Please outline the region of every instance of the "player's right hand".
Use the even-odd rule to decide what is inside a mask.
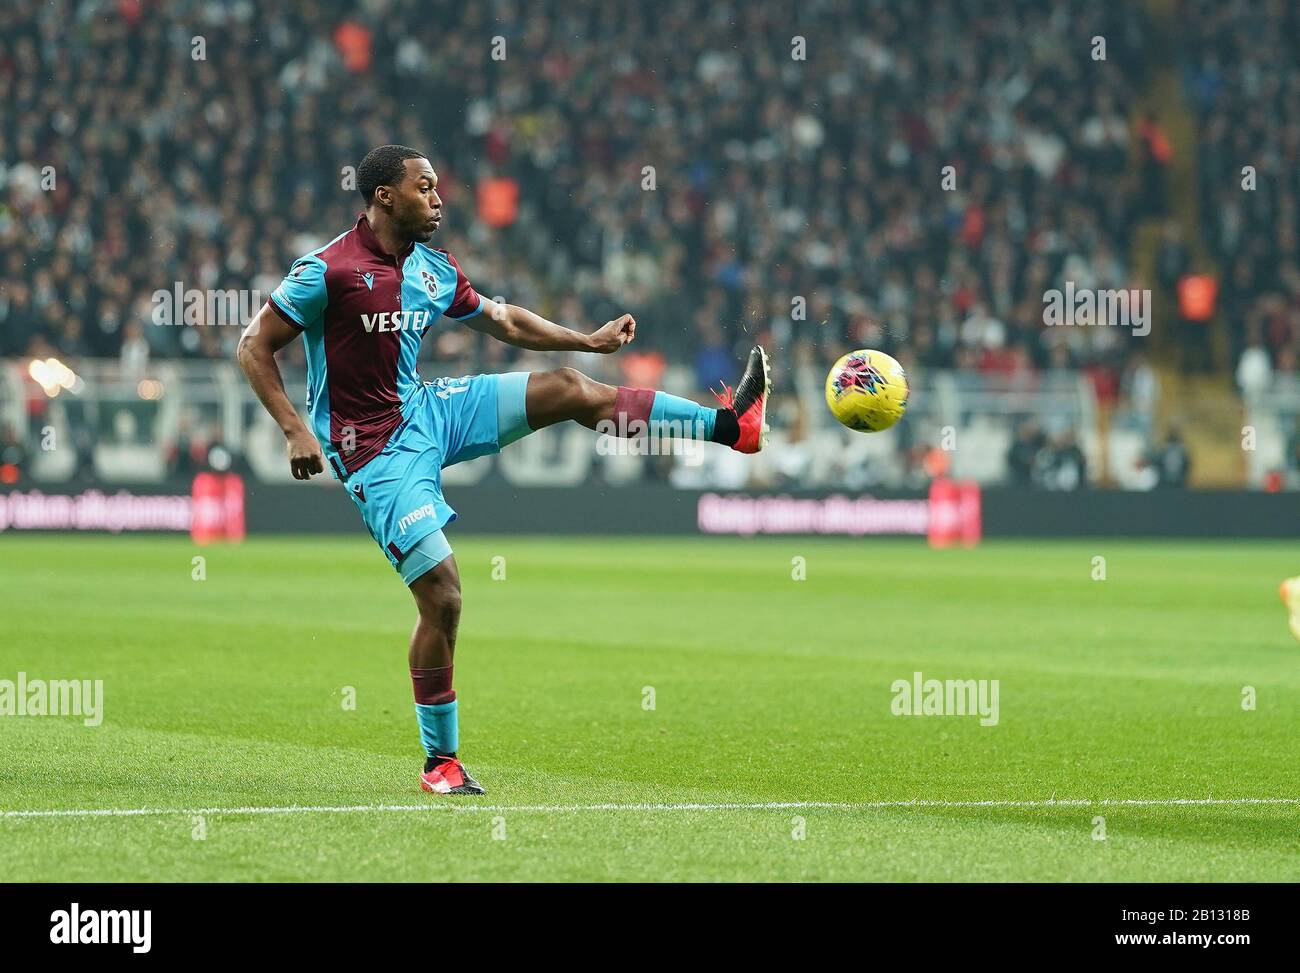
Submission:
[[[295,479],[308,480],[311,476],[324,471],[324,456],[317,440],[306,429],[288,436],[287,447],[292,474]]]
[[[636,324],[634,317],[630,314],[624,313],[619,317],[606,323],[590,336],[591,350],[598,353],[607,354],[617,351],[625,345],[632,342],[635,338]]]

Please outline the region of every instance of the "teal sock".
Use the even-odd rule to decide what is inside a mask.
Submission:
[[[649,418],[649,428],[652,435],[686,439],[707,441],[712,438],[717,413],[716,409],[704,406],[690,400],[661,391],[655,391]],[[672,423],[665,428],[659,423]]]
[[[415,704],[422,743],[428,756],[455,754],[458,748],[458,732],[457,699],[446,703],[436,704]]]

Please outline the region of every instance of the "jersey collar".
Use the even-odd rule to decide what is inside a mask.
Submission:
[[[383,260],[400,264],[413,251],[414,243],[410,243],[406,249],[399,255],[394,256],[385,251],[373,230],[364,211],[359,216],[355,229],[362,245]]]

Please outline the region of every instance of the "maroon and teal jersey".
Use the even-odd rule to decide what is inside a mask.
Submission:
[[[364,214],[353,227],[323,247],[299,258],[268,301],[286,322],[304,333],[308,368],[308,408],[311,428],[331,461],[350,474],[381,452],[402,420],[421,383],[415,364],[422,338],[444,315],[460,321],[482,311],[483,301],[450,253],[415,243],[399,257],[385,253]]]

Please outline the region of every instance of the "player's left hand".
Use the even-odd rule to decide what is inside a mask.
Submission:
[[[591,351],[607,354],[613,353],[634,340],[636,328],[636,322],[631,314],[626,313],[615,319],[608,322],[591,335]]]

